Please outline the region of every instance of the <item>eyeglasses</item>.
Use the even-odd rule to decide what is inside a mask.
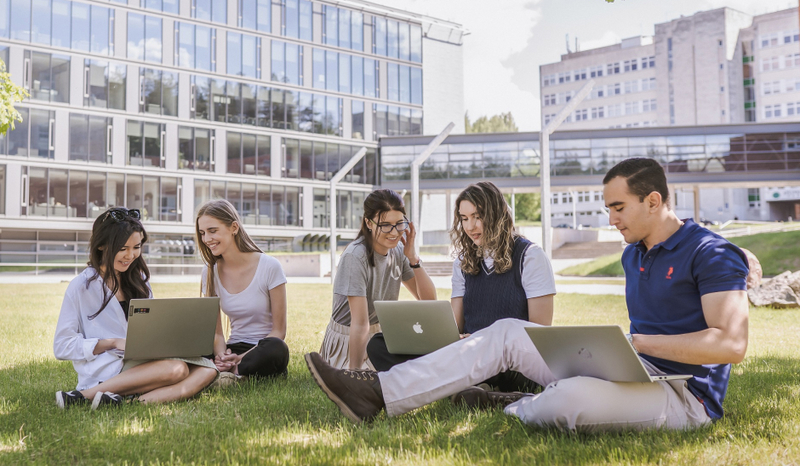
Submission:
[[[371,219],[368,220],[377,226],[382,233],[388,234],[392,232],[392,230],[396,229],[398,233],[405,231],[409,226],[409,221],[406,219],[396,224],[392,224],[386,223],[378,224]]]
[[[141,219],[141,214],[139,209],[134,209],[116,208],[108,211],[105,216],[103,220],[104,222],[109,216],[118,223],[124,221],[125,217],[127,217],[139,220]]]

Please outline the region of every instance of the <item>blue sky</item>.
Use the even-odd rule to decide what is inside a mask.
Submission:
[[[572,48],[578,37],[581,50],[617,43],[622,38],[640,35],[652,35],[655,24],[693,13],[727,6],[754,15],[798,6],[797,0],[617,0],[613,3],[599,0],[373,0],[377,3],[460,23],[472,33],[464,38],[464,66],[465,106],[473,120],[479,116],[512,111],[520,131],[538,131],[540,126],[539,108],[538,69],[541,64],[557,62],[561,54],[566,53],[565,35],[569,34]]]

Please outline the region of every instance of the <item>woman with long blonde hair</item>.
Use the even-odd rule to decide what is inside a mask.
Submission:
[[[196,235],[200,254],[206,266],[202,275],[201,291],[204,296],[219,296],[221,312],[227,315],[231,323],[231,332],[227,342],[223,334],[221,314],[218,322],[214,345],[214,362],[219,370],[241,376],[269,377],[286,374],[289,360],[289,351],[285,342],[287,301],[285,284],[286,278],[279,262],[274,258],[265,254],[248,235],[234,206],[228,200],[211,200],[201,206],[196,217]]]

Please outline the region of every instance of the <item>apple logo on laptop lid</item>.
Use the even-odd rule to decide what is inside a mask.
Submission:
[[[419,334],[423,333],[423,331],[422,326],[418,323],[420,322],[416,322],[416,324],[412,326],[413,329],[415,333]]]

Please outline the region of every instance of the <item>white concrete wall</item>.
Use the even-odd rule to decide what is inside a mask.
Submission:
[[[423,134],[428,135],[438,134],[451,122],[456,124],[451,134],[463,134],[465,130],[464,125],[465,105],[464,107],[463,50],[461,46],[423,37]]]

